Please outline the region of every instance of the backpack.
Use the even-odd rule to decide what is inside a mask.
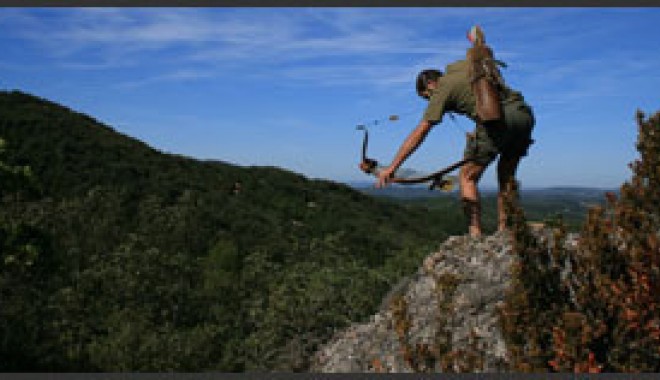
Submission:
[[[484,33],[479,26],[474,26],[468,33],[468,39],[472,42],[472,46],[467,51],[466,58],[469,68],[469,77],[476,101],[476,112],[478,119],[481,123],[487,123],[501,120],[503,115],[500,99],[500,93],[504,86],[504,80],[499,70],[498,65],[505,66],[503,63],[494,59],[492,49],[486,45]]]

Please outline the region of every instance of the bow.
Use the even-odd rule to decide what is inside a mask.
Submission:
[[[424,183],[430,181],[429,191],[437,188],[444,189],[451,185],[451,181],[443,177],[449,173],[471,161],[473,159],[467,158],[429,174],[406,176],[399,176],[395,175],[389,179],[389,182],[394,183],[407,185]],[[375,160],[367,157],[368,139],[368,131],[365,126],[361,125],[356,128],[364,131],[364,136],[363,140],[361,162],[358,167],[364,172],[378,177],[379,172],[384,168]]]

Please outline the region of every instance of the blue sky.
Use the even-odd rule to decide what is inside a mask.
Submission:
[[[631,176],[627,164],[636,158],[636,109],[651,113],[660,109],[660,9],[656,8],[127,8],[62,8],[58,9],[2,8],[0,12],[0,89],[18,89],[56,101],[99,120],[162,151],[244,165],[280,166],[307,176],[342,181],[369,180],[357,168],[362,135],[354,127],[400,114],[398,122],[383,121],[371,128],[371,156],[388,163],[403,140],[420,119],[426,103],[415,95],[414,78],[422,68],[440,68],[464,56],[468,43],[464,35],[472,24],[481,24],[497,57],[509,63],[503,72],[509,85],[522,91],[536,113],[535,143],[520,168],[519,177],[524,187],[567,186],[616,187]],[[436,126],[420,149],[403,166],[428,171],[437,169],[461,158],[465,132],[474,128],[469,120],[458,117]],[[495,168],[488,169],[483,180],[484,186],[494,186]]]

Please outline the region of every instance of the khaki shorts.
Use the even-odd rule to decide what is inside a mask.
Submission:
[[[464,158],[472,158],[477,164],[484,165],[488,165],[500,154],[504,157],[522,157],[527,155],[529,146],[534,142],[531,136],[535,121],[532,109],[525,103],[521,101],[507,104],[503,106],[504,116],[504,127],[500,126],[488,126],[478,125],[473,136],[468,139],[464,153]]]

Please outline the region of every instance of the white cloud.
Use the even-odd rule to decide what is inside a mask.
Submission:
[[[625,54],[614,56],[596,52],[591,58],[570,61],[565,59],[545,61],[530,60],[525,67],[521,81],[525,84],[525,88],[540,95],[537,99],[538,104],[556,105],[561,104],[584,104],[584,102],[598,99],[631,97],[635,95],[621,90],[654,81],[658,81],[651,73],[660,71],[660,61],[648,56],[642,58],[638,57],[630,57]]]
[[[215,76],[215,73],[206,71],[190,69],[184,69],[164,74],[142,78],[137,80],[121,82],[114,85],[114,87],[122,89],[132,89],[157,83],[172,82],[178,82],[211,78]]]
[[[177,10],[96,9],[92,8],[49,12],[45,15],[28,11],[17,12],[14,18],[20,36],[47,49],[50,55],[69,63],[74,62],[83,66],[108,65],[108,62],[123,62],[117,57],[128,57],[151,52],[175,47],[184,49],[186,57],[201,63],[220,64],[229,59],[255,62],[265,59],[272,61],[287,62],[334,56],[350,55],[363,57],[375,54],[431,54],[443,49],[455,49],[459,38],[424,41],[422,32],[409,27],[410,19],[392,23],[392,17],[380,19],[362,11],[345,10],[316,12],[311,10],[300,11],[283,9],[279,11],[217,9],[206,11],[194,9]]]
[[[147,9],[123,8],[84,8],[76,9],[39,10],[21,9],[0,12],[0,27],[43,48],[55,65],[66,68],[103,70],[132,67],[160,67],[171,72],[132,83],[138,85],[199,78],[194,75],[182,76],[180,67],[194,67],[206,77],[214,71],[220,75],[252,67],[251,75],[279,76],[292,80],[320,79],[324,85],[371,84],[382,86],[406,85],[421,68],[442,67],[451,60],[461,58],[467,46],[464,33],[471,24],[480,23],[491,33],[498,57],[516,62],[515,70],[522,75],[531,87],[571,80],[597,64],[599,51],[574,63],[561,60],[563,50],[575,41],[592,39],[605,32],[573,22],[561,22],[566,18],[584,17],[587,24],[592,10],[585,9],[447,8],[298,8],[294,9],[230,8],[205,9],[201,8]],[[579,79],[576,86],[589,84],[587,80]]]

